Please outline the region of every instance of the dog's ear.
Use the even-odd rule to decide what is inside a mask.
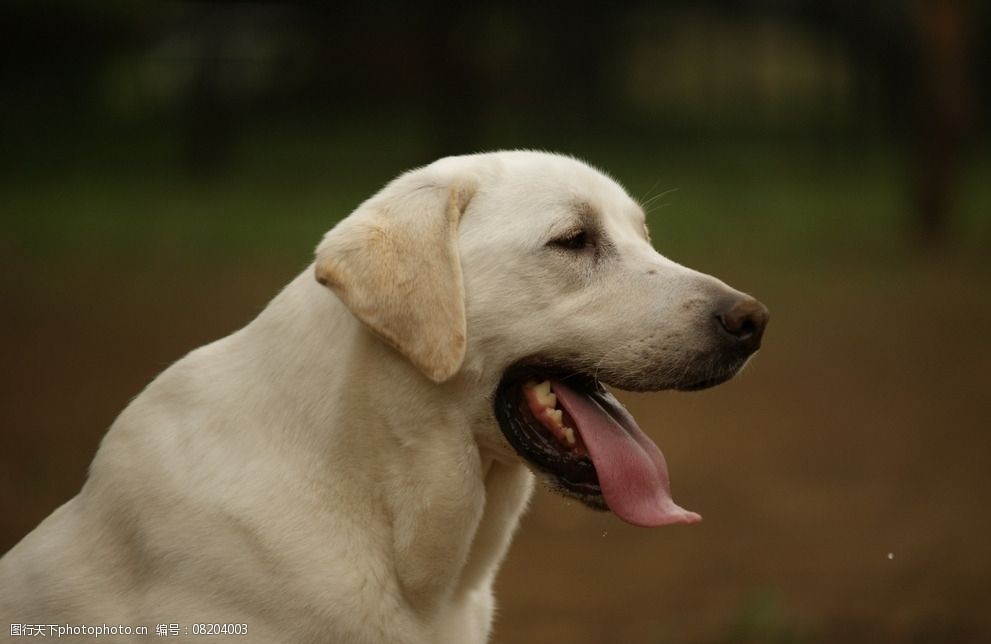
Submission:
[[[466,326],[463,278],[457,249],[457,236],[459,221],[476,190],[478,178],[441,173],[433,165],[401,176],[365,202],[326,234],[316,251],[315,274],[317,281],[331,289],[357,317],[433,381],[443,382],[455,374],[464,360],[466,344]]]

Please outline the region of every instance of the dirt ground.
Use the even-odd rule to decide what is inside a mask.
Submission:
[[[991,306],[987,270],[934,263],[898,269],[831,268],[801,276],[750,276],[740,285],[762,297],[773,313],[764,349],[740,379],[708,392],[622,395],[643,428],[665,449],[678,502],[706,517],[701,525],[652,530],[634,528],[541,490],[534,500],[498,580],[499,611],[494,640],[499,643],[892,642],[991,642],[991,404],[989,395]],[[88,269],[66,263],[29,271],[4,270],[0,324],[0,551],[5,551],[78,488],[103,432],[123,406],[160,370],[192,348],[237,328],[249,319],[296,269],[292,266],[186,271],[167,266]]]

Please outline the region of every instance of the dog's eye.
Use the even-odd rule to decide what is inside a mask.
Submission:
[[[564,236],[551,241],[550,245],[569,250],[581,250],[590,245],[589,236],[585,230],[580,229],[570,232]]]

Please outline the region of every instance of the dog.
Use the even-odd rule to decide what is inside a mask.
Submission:
[[[315,258],[246,328],[184,356],[155,379],[122,412],[103,439],[81,492],[54,512],[0,560],[0,612],[11,624],[104,627],[113,641],[143,641],[142,629],[171,628],[172,640],[198,642],[207,633],[247,642],[474,643],[487,641],[492,627],[494,579],[538,476],[563,494],[641,527],[696,522],[701,517],[673,503],[663,454],[604,385],[631,391],[696,390],[733,378],[759,347],[768,316],[765,306],[714,278],[681,266],[653,250],[642,208],[613,180],[577,159],[545,153],[511,151],[446,158],[399,176],[330,230],[317,247]]]

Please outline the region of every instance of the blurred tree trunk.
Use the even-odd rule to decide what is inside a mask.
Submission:
[[[963,141],[969,115],[970,101],[967,63],[968,29],[973,13],[969,0],[918,0],[913,14],[918,55],[918,86],[914,111],[914,181],[918,210],[914,232],[920,245],[931,248],[941,246],[946,240],[953,205],[952,198],[959,171]]]
[[[186,171],[195,178],[209,178],[215,175],[229,159],[233,143],[233,115],[222,89],[225,71],[223,67],[225,38],[231,22],[236,15],[215,10],[204,15],[196,32],[199,37],[200,59],[186,113],[186,136],[183,159]]]
[[[422,15],[420,27],[425,47],[426,69],[423,80],[425,101],[429,116],[429,137],[427,160],[479,151],[480,139],[479,133],[483,122],[485,99],[479,71],[474,64],[480,52],[475,50],[481,19],[481,7],[470,3],[449,3],[442,0],[433,0]]]

